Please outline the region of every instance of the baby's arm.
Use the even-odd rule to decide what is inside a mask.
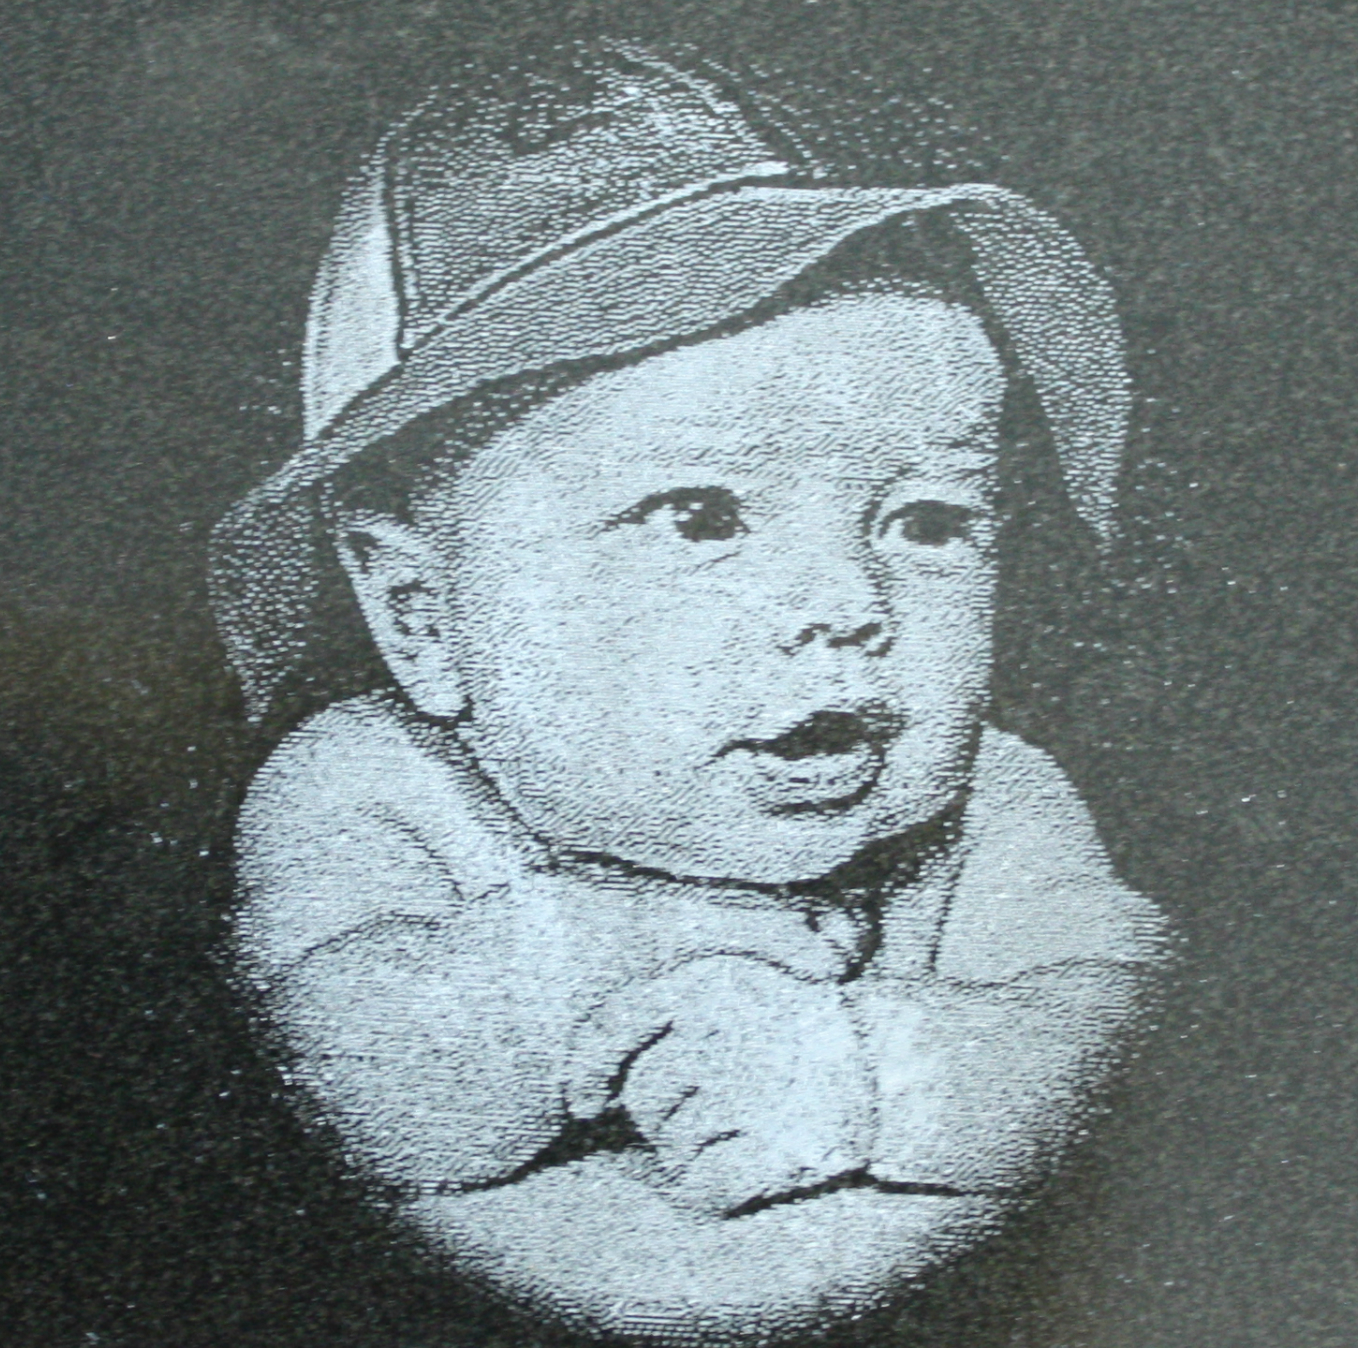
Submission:
[[[299,1057],[299,1075],[340,1120],[346,1139],[357,1143],[393,1181],[427,1192],[451,1191],[503,1177],[533,1158],[559,1131],[565,1119],[559,1084],[562,1047],[554,1047],[547,1019],[531,1002],[535,985],[498,955],[494,944],[477,939],[487,924],[463,913],[446,920],[399,916],[379,919],[316,948],[284,974],[276,1006]],[[482,900],[493,909],[496,895]]]
[[[1161,922],[1153,903],[1123,885],[1113,873],[1086,807],[1050,756],[1014,737],[987,729],[977,764],[976,783],[968,812],[965,860],[928,970],[921,973],[908,909],[886,912],[880,954],[855,991],[878,1073],[881,1124],[871,1172],[883,1180],[935,1183],[982,1190],[1010,1187],[1031,1178],[1074,1126],[1080,1107],[1118,1049],[1119,1036],[1133,1020],[1147,973],[1159,957]]]
[[[1126,1021],[1140,984],[1133,969],[1109,963],[1086,962],[1039,970],[996,984],[932,978],[898,991],[865,982],[860,1010],[872,1029],[869,1042],[878,1071],[880,1121],[869,1172],[880,1181],[942,1185],[968,1192],[991,1193],[1026,1184],[1051,1159],[1074,1125],[1081,1101],[1108,1065],[1118,1027]]]
[[[648,1171],[654,1183],[676,1202],[713,1215],[819,1184],[863,1166],[872,1119],[871,1085],[852,1022],[835,987],[796,977],[761,958],[716,954],[687,962],[661,975],[627,985],[597,1007],[578,1040],[571,1105],[578,1116],[621,1105],[653,1151]]]
[[[294,814],[288,826],[247,814],[242,831],[242,870],[248,900],[239,918],[241,954],[287,1044],[295,1075],[339,1126],[343,1138],[369,1157],[385,1178],[423,1191],[448,1191],[502,1177],[530,1159],[558,1132],[564,1120],[560,1088],[565,1016],[553,999],[550,953],[531,947],[532,914],[517,911],[542,897],[497,890],[464,897],[414,832],[393,819],[366,812]]]

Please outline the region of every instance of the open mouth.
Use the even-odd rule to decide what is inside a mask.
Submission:
[[[854,711],[816,711],[773,738],[732,740],[718,752],[718,759],[734,753],[748,754],[753,768],[756,793],[774,814],[833,813],[851,809],[865,799],[875,786],[884,766],[886,749],[906,725],[903,716],[882,704],[867,704]]]
[[[768,754],[785,760],[794,761],[815,756],[848,754],[864,746],[886,746],[904,727],[904,718],[881,704],[869,704],[856,712],[817,711],[777,736],[766,740],[743,739],[730,742],[719,752],[718,757],[737,750]]]

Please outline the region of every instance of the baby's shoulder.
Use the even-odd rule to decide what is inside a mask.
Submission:
[[[1083,960],[1137,962],[1156,956],[1162,923],[1155,905],[1116,876],[1090,812],[1064,771],[1049,754],[1008,732],[986,727],[979,747],[966,819],[967,851],[949,913],[936,967],[949,978],[999,982],[1023,970]]]
[[[244,865],[261,856],[305,855],[343,835],[350,828],[393,835],[418,828],[420,799],[442,794],[437,763],[413,741],[392,705],[372,695],[335,704],[292,731],[275,749],[250,783],[237,823],[237,848]]]
[[[445,918],[509,881],[462,782],[455,762],[421,742],[393,702],[378,695],[338,703],[304,723],[279,745],[252,781],[237,824],[236,845],[241,901],[237,922],[247,954],[268,965],[287,965],[324,942],[366,924],[394,917]]]
[[[271,809],[323,799],[329,804],[360,806],[369,796],[385,794],[384,782],[376,774],[381,768],[398,765],[407,768],[418,763],[420,756],[390,700],[371,694],[341,701],[310,717],[281,740],[252,780],[246,797],[245,812],[263,807]]]

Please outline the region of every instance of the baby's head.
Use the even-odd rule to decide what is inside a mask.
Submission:
[[[987,183],[915,187],[836,186],[785,142],[778,150],[720,90],[647,55],[620,47],[568,89],[550,80],[434,100],[395,130],[351,188],[313,297],[304,371],[306,445],[218,527],[213,583],[218,617],[256,715],[275,707],[324,653],[324,557],[337,558],[385,665],[419,711],[450,724],[509,807],[549,844],[684,876],[778,884],[824,876],[863,847],[934,819],[964,788],[990,676],[998,458],[1015,389],[1034,395],[1076,511],[1104,530],[1128,406],[1110,293],[1068,234],[1018,195]],[[391,453],[418,461],[410,488],[390,498],[369,489]]]
[[[470,454],[424,477],[402,517],[337,501],[333,508],[340,556],[386,666],[422,712],[460,721],[459,732],[505,801],[550,844],[678,874],[777,883],[823,875],[867,844],[933,818],[961,787],[989,679],[996,459],[1005,370],[978,317],[964,306],[920,293],[849,293],[585,379],[528,411]]]

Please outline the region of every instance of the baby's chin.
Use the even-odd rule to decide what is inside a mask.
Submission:
[[[906,833],[916,824],[928,821],[907,817],[887,823],[849,820],[833,821],[802,821],[801,836],[791,839],[750,840],[745,847],[731,850],[709,869],[714,878],[725,878],[753,884],[778,885],[815,882],[846,866],[866,850]],[[695,870],[687,873],[703,875],[705,870]]]
[[[931,822],[955,801],[970,772],[971,744],[967,736],[936,736],[931,752],[921,753],[916,745],[900,743],[865,768],[852,754],[823,755],[789,764],[746,760],[735,754],[665,779],[613,781],[608,792],[574,774],[571,790],[553,774],[534,775],[521,760],[502,773],[489,772],[501,798],[536,837],[556,851],[605,859],[679,878],[767,886],[816,881],[852,861],[861,852]],[[543,791],[543,776],[557,789]],[[794,773],[803,785],[788,782]]]
[[[767,886],[817,881],[847,864],[866,849],[906,833],[938,816],[955,798],[956,791],[931,792],[926,799],[868,800],[841,811],[774,815],[746,804],[704,811],[705,818],[689,818],[685,827],[646,836],[640,828],[609,830],[607,836],[595,835],[594,846],[578,836],[566,844],[571,850],[610,857],[634,867],[688,879]]]

